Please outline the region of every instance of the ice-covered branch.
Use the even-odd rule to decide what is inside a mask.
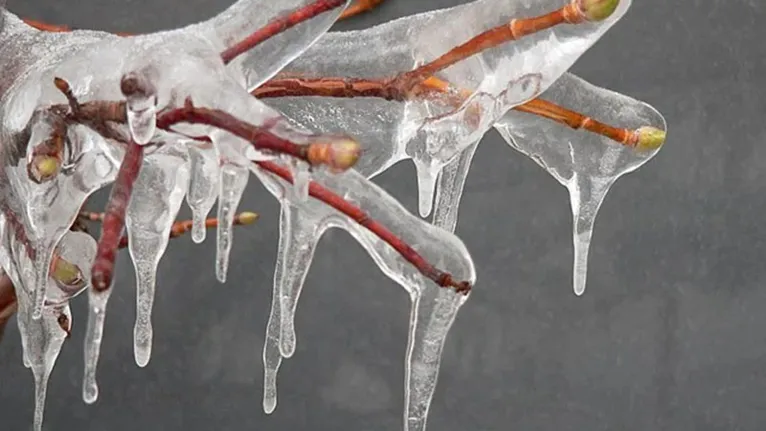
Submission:
[[[212,40],[217,40],[232,55],[227,55],[227,59],[233,58],[235,52],[242,55],[235,63],[237,67],[244,66],[247,70],[246,74],[248,85],[255,86],[270,78],[314,42],[331,27],[351,0],[338,1],[334,0],[283,0],[279,1],[247,0],[240,0],[212,19],[196,26],[189,31],[200,31]],[[256,46],[244,53],[236,47],[250,36],[256,34],[268,34],[269,32],[258,33],[272,23],[278,23],[281,30],[278,34],[272,33],[270,38],[261,40]],[[295,14],[300,11],[313,12],[305,15]],[[291,21],[290,17],[302,17],[303,19]],[[283,24],[288,22],[292,24],[288,27]]]

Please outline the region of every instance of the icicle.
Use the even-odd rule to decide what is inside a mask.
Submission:
[[[215,149],[204,149],[191,145],[187,148],[189,153],[190,174],[189,185],[186,200],[193,213],[193,224],[191,234],[192,240],[199,244],[205,240],[207,230],[205,226],[205,221],[218,196],[218,185],[219,177],[218,158]]]
[[[155,295],[157,267],[166,249],[171,229],[181,205],[188,176],[186,166],[178,166],[182,160],[163,154],[154,154],[145,160],[135,186],[135,193],[142,199],[132,199],[127,211],[126,222],[129,250],[135,269],[137,286],[136,319],[134,330],[134,356],[138,367],[145,367],[148,363],[151,355],[153,332],[151,322],[151,314]]]
[[[570,195],[570,202],[573,214],[573,236],[574,250],[573,283],[575,295],[581,296],[585,290],[587,274],[588,254],[596,215],[608,191],[616,179],[583,176],[576,174],[567,184]]]
[[[282,360],[282,356],[280,352],[280,341],[282,320],[281,315],[280,286],[279,280],[283,279],[283,268],[281,260],[278,257],[274,276],[274,280],[271,309],[266,332],[262,357],[264,365],[264,385],[262,406],[265,413],[270,414],[275,410],[277,403],[277,376]],[[288,240],[286,235],[280,235],[279,244],[279,250],[282,250]]]
[[[450,232],[455,232],[459,213],[459,207],[465,183],[472,160],[479,143],[479,141],[477,141],[462,152],[443,169],[438,180],[435,202],[435,206],[432,223],[437,226]]]
[[[437,381],[442,352],[447,335],[459,309],[467,298],[463,295],[432,285],[421,289],[414,286],[410,287],[412,306],[405,369],[405,395],[406,403],[404,415],[405,421],[404,431],[425,431],[427,416]]]
[[[84,350],[84,368],[83,391],[83,399],[85,403],[92,404],[97,400],[99,391],[96,379],[96,374],[103,334],[107,302],[111,294],[111,287],[103,292],[97,292],[92,289],[88,290],[89,303],[88,314],[88,321],[86,330]]]
[[[643,102],[594,86],[571,74],[566,74],[543,94],[542,99],[590,115],[591,119],[615,127],[625,128],[630,134],[650,124],[657,128],[644,137],[645,141],[636,147],[631,147],[596,133],[584,130],[575,130],[542,117],[521,112],[510,112],[494,126],[509,144],[515,149],[530,157],[569,190],[573,219],[574,264],[573,271],[573,288],[576,295],[583,295],[586,286],[588,254],[596,215],[609,189],[618,178],[637,169],[657,154],[663,141],[666,128],[665,121],[656,110]]]
[[[18,319],[24,350],[25,363],[32,371],[35,383],[35,405],[33,427],[34,431],[40,431],[42,428],[48,381],[66,337],[71,321],[71,314],[68,305],[55,308],[45,308],[40,319],[34,319],[30,309],[31,301],[25,292],[21,291],[21,296],[17,297],[19,302]],[[54,280],[48,279],[48,286],[52,289],[56,288]],[[66,323],[66,329],[61,325]]]
[[[280,217],[280,238],[286,238],[280,241],[278,256],[280,272],[279,276],[275,275],[275,282],[279,287],[279,298],[281,306],[281,329],[279,349],[282,356],[288,358],[294,354],[296,346],[295,323],[295,313],[304,282],[309,270],[319,238],[325,229],[315,223],[311,218],[304,215],[301,208],[292,206],[288,202],[283,202]]]
[[[233,222],[237,208],[247,184],[249,171],[245,168],[230,164],[225,164],[221,167],[220,176],[218,210],[217,246],[216,265],[216,277],[223,284],[226,280],[229,262],[229,256],[232,245],[233,226]]]
[[[415,164],[417,172],[419,204],[419,212],[421,217],[427,217],[432,211],[436,182],[442,167],[439,165],[435,166],[432,164],[424,163],[416,158],[415,160]]]

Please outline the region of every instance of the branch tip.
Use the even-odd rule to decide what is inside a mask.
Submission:
[[[648,126],[639,128],[635,131],[636,141],[635,147],[638,152],[650,152],[659,149],[664,143],[666,139],[666,132],[654,127]]]
[[[619,0],[573,0],[573,1],[587,20],[593,22],[597,22],[605,20],[613,14],[619,4]]]

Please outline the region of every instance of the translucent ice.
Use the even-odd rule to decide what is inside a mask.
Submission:
[[[343,6],[317,16],[263,42],[249,51],[233,62],[233,67],[246,69],[247,88],[259,85],[275,74],[312,44],[335,23],[345,6]],[[190,32],[200,32],[208,38],[226,46],[232,46],[277,17],[284,17],[290,12],[315,2],[315,0],[240,0],[211,20],[190,28]],[[345,5],[350,4],[352,0],[346,0]]]
[[[587,270],[587,257],[596,214],[609,188],[621,176],[637,169],[660,151],[640,152],[600,135],[582,130],[574,130],[541,117],[521,112],[511,111],[495,126],[511,147],[530,157],[569,190],[573,216],[574,263],[573,280],[575,293],[580,296],[585,290]],[[664,131],[666,127],[663,117],[651,106],[626,96],[594,86],[571,74],[566,74],[545,92],[542,98],[560,105],[574,108],[600,122],[632,130],[646,126],[652,126]]]
[[[111,294],[111,288],[101,293],[89,288],[88,293],[89,300],[88,317],[84,346],[84,368],[83,391],[83,399],[86,403],[91,404],[97,400],[99,391],[96,378],[96,374],[103,336],[103,332],[106,314],[106,308],[108,300]]]
[[[126,216],[126,225],[130,254],[135,268],[137,288],[137,298],[136,321],[134,329],[134,352],[136,363],[143,368],[148,364],[151,353],[153,333],[151,322],[151,313],[155,296],[157,266],[166,249],[172,225],[180,208],[188,180],[187,166],[178,164],[185,162],[186,152],[171,146],[165,150],[146,157],[133,190],[141,199],[131,199]]]
[[[219,167],[217,154],[209,149],[200,148],[199,145],[213,146],[209,144],[193,144],[188,144],[190,178],[186,198],[187,203],[192,210],[193,218],[193,223],[191,235],[192,239],[195,243],[202,243],[206,236],[205,221],[218,196]]]
[[[249,171],[245,168],[231,164],[224,164],[220,171],[219,188],[218,211],[217,249],[215,270],[217,279],[223,284],[226,280],[233,235],[233,224],[237,208],[247,185],[249,175]]]
[[[406,370],[407,398],[406,423],[410,430],[422,430],[438,373],[440,353],[449,328],[459,307],[465,300],[466,296],[438,286],[419,272],[387,243],[343,214],[313,198],[306,200],[293,200],[291,192],[293,186],[256,167],[255,172],[275,197],[282,197],[281,234],[275,288],[275,303],[279,297],[280,306],[272,305],[264,356],[267,386],[264,395],[264,409],[272,411],[276,403],[276,372],[280,363],[275,344],[279,343],[279,348],[285,356],[291,356],[295,349],[294,316],[297,300],[318,240],[327,229],[334,227],[348,231],[365,249],[384,273],[407,290],[413,300]],[[437,267],[448,269],[456,279],[475,282],[475,269],[468,253],[463,244],[454,235],[433,226],[408,213],[402,206],[380,188],[364,179],[359,173],[352,170],[340,175],[332,175],[319,171],[315,173],[315,180],[340,196],[364,209],[375,219],[394,232]]]

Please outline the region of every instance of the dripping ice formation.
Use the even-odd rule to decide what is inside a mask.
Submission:
[[[405,399],[405,427],[410,430],[425,430],[426,417],[438,375],[441,352],[448,332],[460,307],[468,297],[448,289],[440,288],[417,271],[387,244],[338,212],[315,201],[297,196],[292,186],[257,168],[256,173],[272,194],[281,198],[279,259],[275,276],[274,296],[264,349],[265,381],[263,405],[266,412],[272,412],[276,405],[276,376],[282,357],[290,357],[295,349],[294,315],[303,284],[319,238],[328,229],[334,227],[348,231],[365,249],[385,274],[398,283],[408,292],[412,301],[409,338],[406,354]],[[342,175],[329,175],[321,171],[314,174],[314,179],[341,196],[374,214],[374,218],[390,228],[428,260],[442,267],[448,267],[456,278],[475,282],[475,269],[464,244],[451,234],[410,214],[394,199],[377,186],[361,187],[369,182],[360,174],[352,170]]]
[[[278,15],[308,1],[263,2],[242,0],[214,20],[179,30],[125,39],[99,32],[79,31],[63,34],[39,33],[5,10],[0,10],[4,24],[0,39],[0,155],[0,264],[13,280],[20,301],[19,324],[24,350],[24,362],[33,370],[37,387],[35,426],[41,428],[46,383],[63,340],[60,315],[68,318],[68,301],[88,286],[62,296],[48,272],[53,253],[65,249],[81,235],[68,231],[87,197],[114,181],[126,147],[82,124],[68,128],[60,172],[49,181],[32,180],[27,168],[37,147],[50,135],[53,126],[48,108],[53,104],[66,105],[66,98],[52,83],[55,76],[67,81],[80,102],[125,100],[118,83],[127,73],[146,72],[156,92],[150,98],[127,99],[127,124],[111,131],[121,137],[145,145],[145,156],[134,190],[139,199],[131,200],[126,213],[126,231],[137,280],[137,317],[134,332],[134,352],[136,364],[144,367],[150,359],[153,336],[151,317],[157,266],[167,244],[168,231],[185,196],[197,219],[196,242],[204,238],[198,226],[217,198],[219,202],[216,269],[217,278],[225,279],[233,216],[251,170],[286,206],[295,207],[295,225],[311,220],[324,228],[335,227],[349,231],[367,250],[381,269],[407,290],[413,301],[407,357],[407,403],[405,417],[411,429],[423,429],[436,380],[441,349],[457,311],[467,298],[426,279],[388,245],[341,214],[307,198],[309,174],[304,167],[289,165],[297,183],[289,186],[251,165],[250,161],[273,159],[252,149],[249,144],[229,134],[198,126],[178,127],[175,134],[156,129],[156,112],[182,105],[188,96],[199,106],[221,109],[256,124],[274,124],[275,133],[302,144],[316,138],[316,131],[289,124],[278,112],[251,97],[243,84],[258,85],[298,55],[331,25],[339,11],[322,15],[275,38],[285,46],[267,45],[269,62],[255,61],[252,52],[224,68],[218,54],[232,43]],[[475,282],[475,269],[466,248],[458,238],[409,214],[397,201],[354,170],[337,177],[320,169],[313,172],[310,177],[358,204],[439,267],[448,270],[457,279]],[[83,400],[90,404],[98,399],[97,369],[111,288],[100,293],[88,288],[88,318],[85,330]],[[278,351],[289,348],[290,325],[281,322],[291,320],[300,286],[289,282],[294,296],[278,294],[279,309],[290,310],[280,322]],[[70,257],[88,279],[95,248],[92,238],[79,258]],[[187,136],[210,136],[211,143],[191,142]]]
[[[556,125],[526,113],[511,110],[495,126],[511,147],[528,156],[549,173],[569,191],[573,217],[574,268],[573,277],[574,292],[579,296],[585,292],[588,254],[596,215],[609,189],[618,178],[637,169],[656,155],[660,149],[649,152],[639,152],[599,135]],[[619,124],[623,127],[636,128],[649,125],[665,131],[667,127],[664,118],[651,106],[631,98],[593,85],[571,74],[566,74],[543,94],[544,99],[566,106],[577,106],[579,111],[608,124]]]

